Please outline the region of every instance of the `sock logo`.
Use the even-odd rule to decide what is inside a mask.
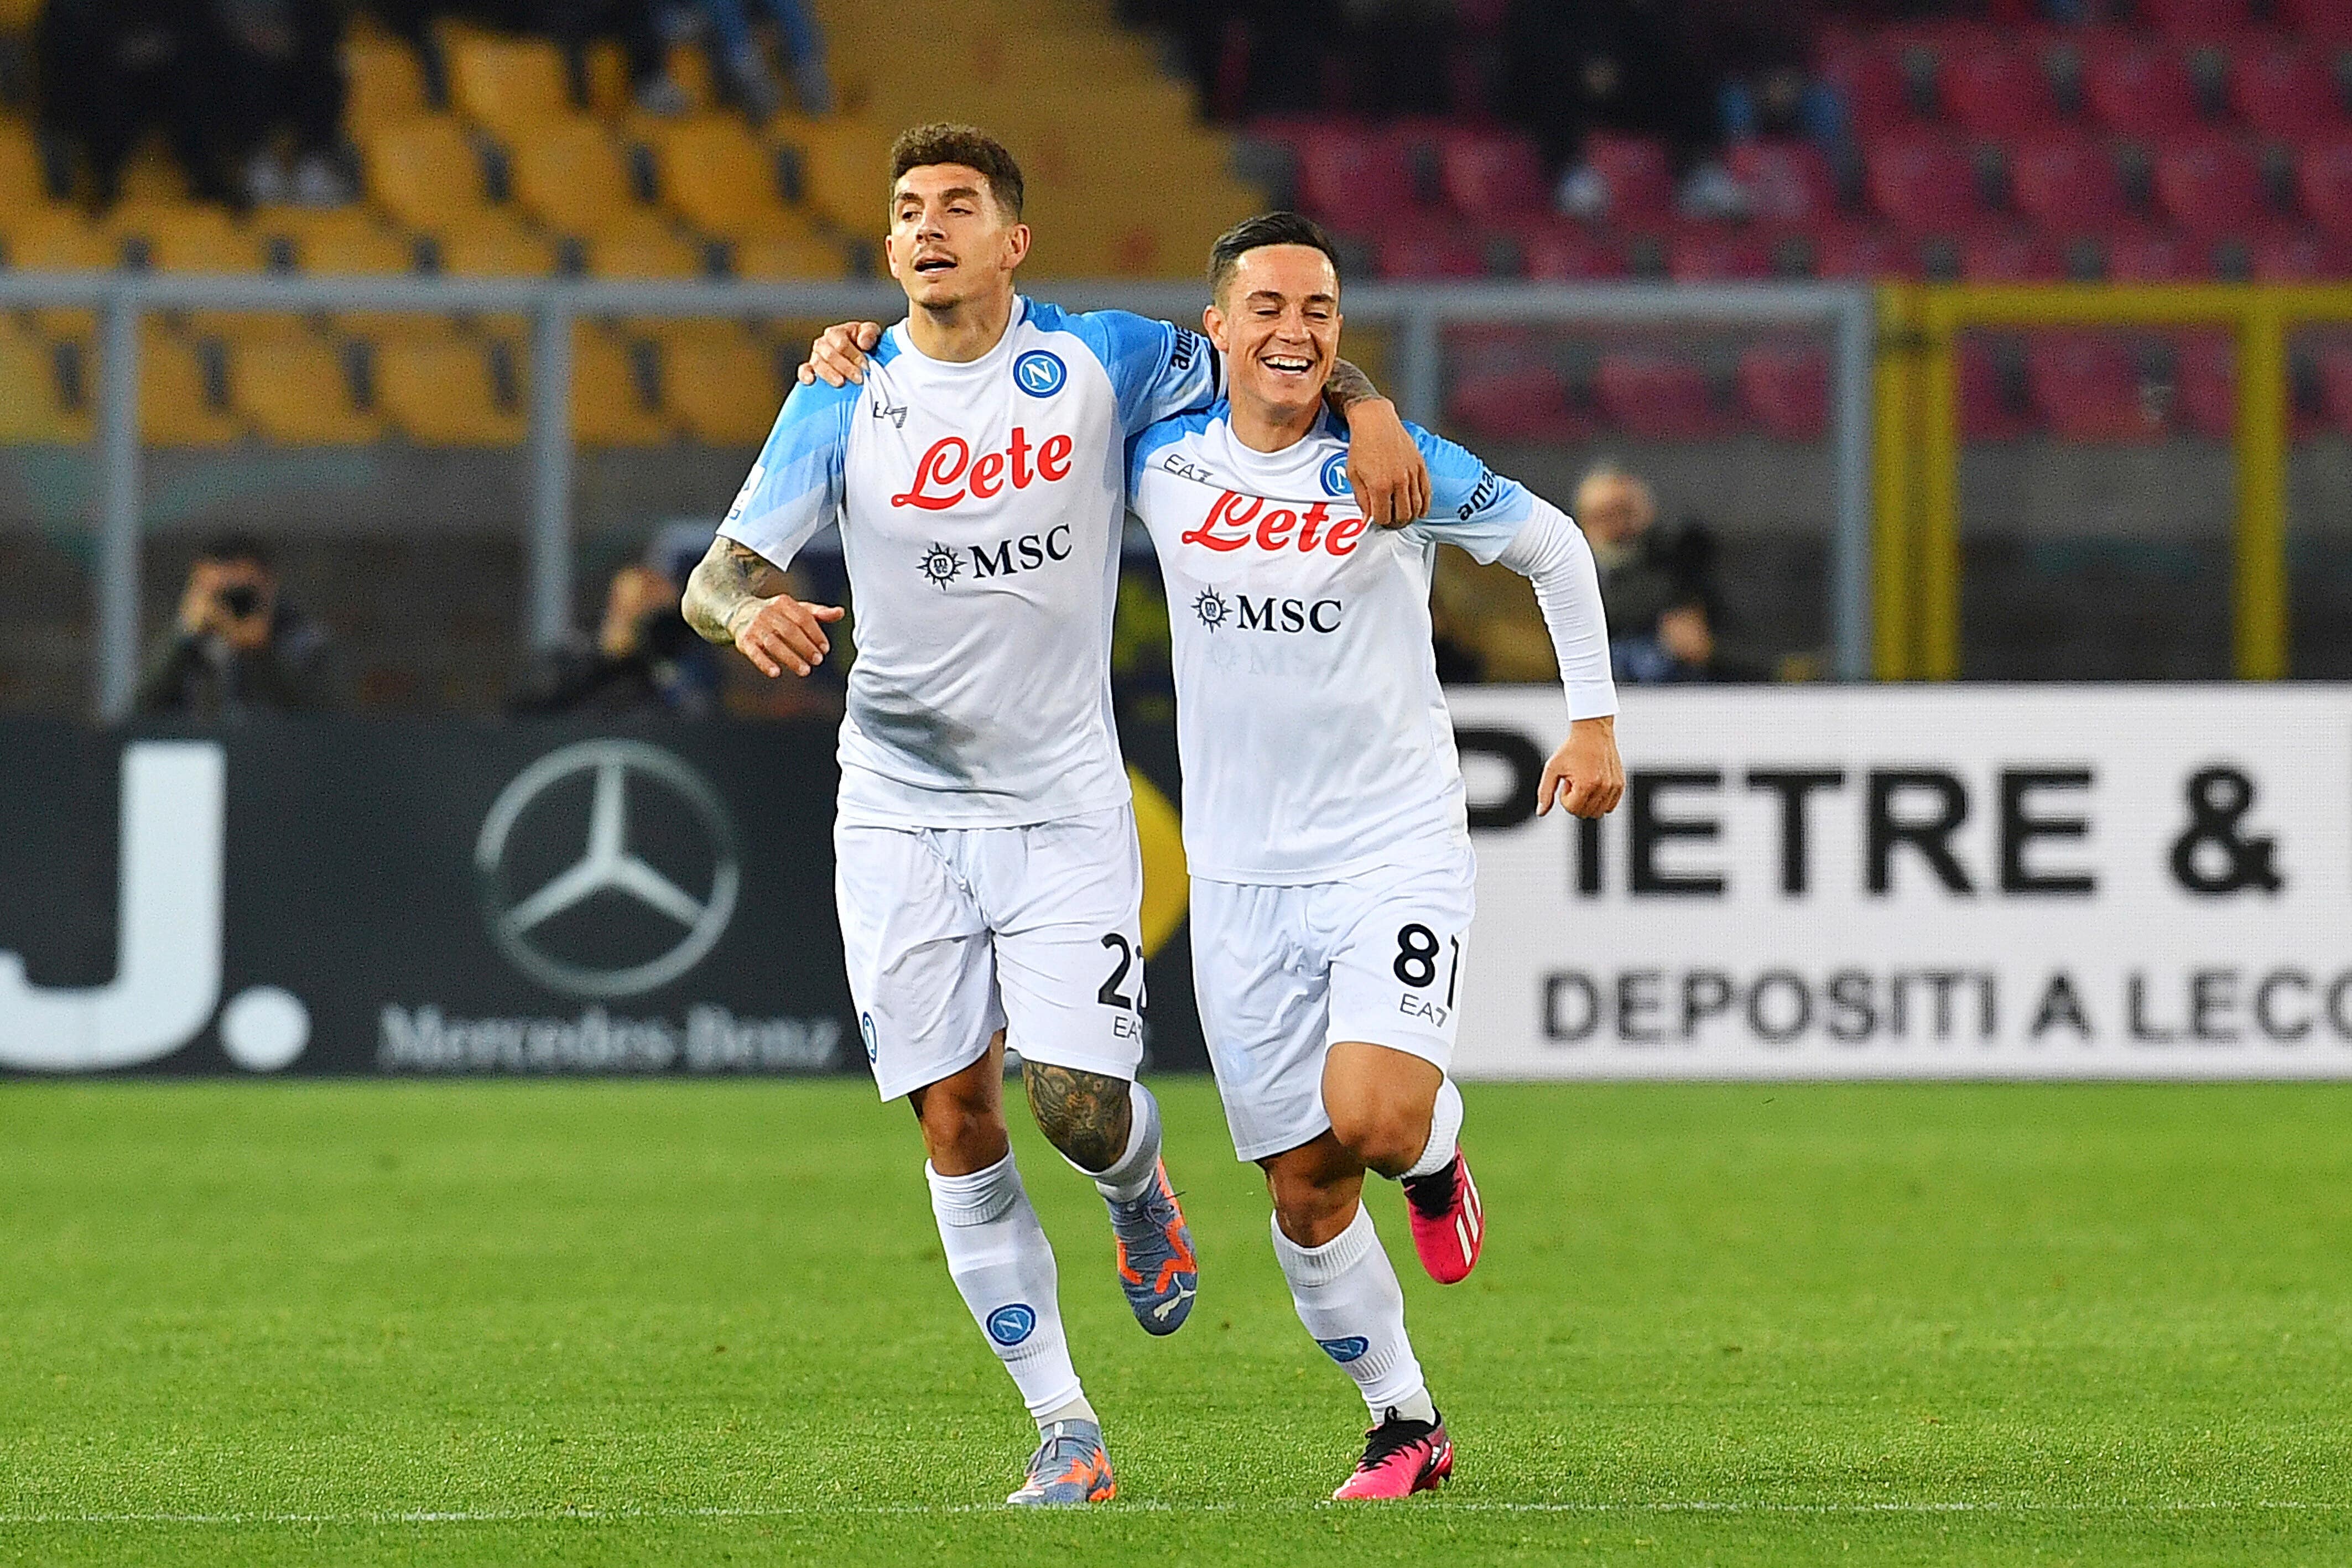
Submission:
[[[1343,1365],[1353,1362],[1367,1354],[1370,1343],[1363,1335],[1317,1341],[1320,1347],[1336,1362]]]
[[[1001,1346],[1009,1348],[1022,1343],[1034,1333],[1036,1322],[1036,1313],[1031,1306],[1022,1303],[1014,1303],[998,1308],[990,1314],[985,1322],[986,1331],[992,1341]]]

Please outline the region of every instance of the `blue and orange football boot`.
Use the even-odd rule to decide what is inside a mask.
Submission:
[[[1025,1483],[1005,1500],[1010,1506],[1073,1507],[1111,1500],[1118,1489],[1097,1422],[1075,1419],[1051,1423],[1041,1432],[1041,1443],[1029,1460]]]
[[[1187,1224],[1162,1163],[1156,1166],[1150,1189],[1131,1203],[1107,1199],[1118,1248],[1118,1265],[1122,1289],[1139,1325],[1154,1336],[1172,1333],[1185,1322],[1197,1292],[1198,1270]]]

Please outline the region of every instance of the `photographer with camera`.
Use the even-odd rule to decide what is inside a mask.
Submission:
[[[323,631],[288,602],[267,552],[257,540],[238,534],[207,543],[193,564],[178,613],[174,637],[151,665],[140,687],[138,707],[142,714],[221,718],[246,713],[320,711],[331,706],[331,686],[328,642]]]

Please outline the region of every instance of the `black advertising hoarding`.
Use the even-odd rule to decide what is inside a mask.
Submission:
[[[829,725],[461,724],[281,718],[219,728],[109,733],[32,723],[0,727],[0,1072],[669,1073],[865,1071],[842,968],[832,883],[835,733]],[[1151,967],[1150,1059],[1159,1068],[1202,1065],[1181,932],[1162,942]],[[1175,793],[1170,737],[1132,738],[1137,766]]]

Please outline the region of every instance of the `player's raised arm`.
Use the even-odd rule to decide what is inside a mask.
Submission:
[[[1425,458],[1392,402],[1379,392],[1367,375],[1349,361],[1337,360],[1325,387],[1325,402],[1350,430],[1347,476],[1359,507],[1371,523],[1383,528],[1401,527],[1427,514],[1432,497],[1431,476]]]

